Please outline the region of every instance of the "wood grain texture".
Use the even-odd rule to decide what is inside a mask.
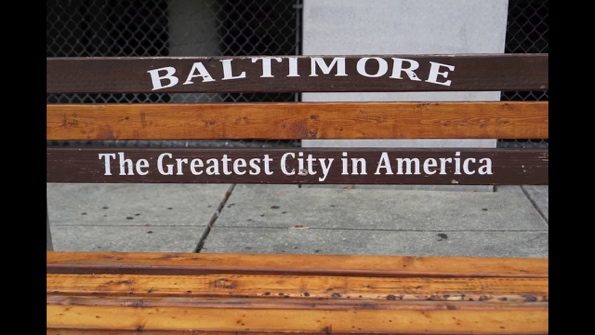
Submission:
[[[448,304],[432,304],[420,309],[420,306],[404,306],[394,309],[356,309],[351,306],[343,309],[271,308],[260,308],[256,305],[237,308],[223,306],[216,308],[192,307],[164,307],[81,305],[66,305],[48,304],[47,309],[47,328],[110,329],[135,330],[140,331],[163,330],[182,331],[187,330],[257,332],[355,333],[360,332],[370,333],[377,332],[399,334],[423,333],[432,334],[543,334],[547,333],[548,312],[545,305],[538,304],[533,306],[517,307],[502,306],[498,308],[483,309],[479,308],[463,309],[453,302]]]
[[[251,57],[156,57],[96,58],[47,58],[47,93],[119,93],[148,92],[356,92],[375,91],[379,92],[410,91],[487,91],[510,90],[546,90],[548,86],[548,54],[468,54],[464,55],[383,55],[377,56],[387,61],[388,65],[386,74],[374,79],[357,74],[356,64],[363,57],[376,57],[374,56],[323,56],[328,65],[333,57],[345,57],[345,76],[336,76],[336,67],[328,76],[319,72],[319,76],[311,76],[311,56],[298,56],[297,67],[299,77],[287,77],[289,68],[288,56],[281,56],[281,63],[272,62],[272,78],[262,77],[262,66],[260,62],[253,63]],[[175,86],[154,91],[148,71],[164,67],[174,67],[179,81]],[[411,59],[420,63],[416,73],[419,80],[412,80],[403,74],[402,79],[390,78],[393,66],[392,57]],[[449,72],[447,79],[452,81],[449,86],[430,83],[428,74],[431,66],[430,61],[455,66],[454,70]],[[195,78],[193,83],[184,85],[191,68],[195,62],[202,62],[214,81],[203,83],[201,78]],[[241,79],[223,80],[222,59],[231,59],[234,76],[245,71],[245,78]],[[368,73],[375,74],[378,68],[378,62],[370,61],[365,67]],[[446,81],[440,76],[440,81]]]
[[[548,259],[524,258],[456,257],[377,256],[323,255],[232,254],[160,253],[128,253],[120,252],[106,253],[84,252],[47,252],[47,272],[54,274],[82,274],[86,273],[105,274],[147,274],[186,275],[222,273],[247,274],[322,275],[381,277],[382,276],[403,277],[439,277],[443,278],[480,277],[545,278],[548,274]]]
[[[330,334],[382,333],[392,334],[546,334],[548,330],[548,284],[546,259],[523,259],[472,257],[419,257],[373,256],[203,254],[47,252],[47,333],[64,335],[136,333],[151,334]]]
[[[412,301],[420,300],[445,301],[499,301],[516,302],[547,301],[548,291],[548,278],[419,278],[415,277],[405,278],[379,277],[268,275],[219,274],[165,276],[161,275],[102,274],[48,274],[47,279],[47,290],[49,294],[57,296],[87,295],[141,297],[170,297],[269,298],[334,299],[338,298],[355,300]]]
[[[548,137],[548,102],[461,102],[426,103],[370,102],[366,103],[255,103],[167,104],[51,104],[47,106],[47,140],[122,140],[126,139],[149,140],[204,139],[372,139],[376,138],[395,139],[492,138],[509,139],[518,138],[527,139]]]
[[[220,308],[255,309],[280,309],[303,310],[313,309],[322,310],[351,310],[355,309],[366,310],[370,309],[393,310],[417,310],[421,311],[451,309],[480,311],[485,310],[524,310],[547,306],[547,302],[539,302],[533,301],[529,303],[509,302],[471,301],[412,301],[369,299],[354,300],[341,298],[323,299],[262,298],[232,297],[188,297],[184,296],[168,297],[142,296],[144,297],[87,295],[69,295],[69,296],[49,294],[46,302],[52,305],[75,306],[108,306],[131,307]]]
[[[155,335],[175,334],[194,335],[237,335],[238,331],[211,331],[189,330],[178,331],[166,330],[144,330],[140,331],[134,330],[101,330],[95,329],[91,330],[73,329],[48,329],[47,335],[85,335],[90,334],[101,335],[132,334]],[[319,331],[315,332],[305,331],[297,331],[290,334],[299,335],[329,334],[329,331]],[[396,330],[392,332],[385,332],[382,334],[409,335],[427,335],[428,333],[419,332],[415,333],[409,332],[403,333]],[[265,335],[278,334],[278,335],[289,334],[286,332],[268,332],[250,331],[249,334],[254,335]],[[332,334],[344,335],[349,334],[353,334],[356,332],[336,332],[331,330]],[[458,332],[459,333],[435,333],[432,335],[459,335],[462,333]],[[359,332],[362,334],[371,334],[364,332]],[[547,333],[532,333],[535,334],[548,334]],[[514,333],[508,333],[509,335]]]

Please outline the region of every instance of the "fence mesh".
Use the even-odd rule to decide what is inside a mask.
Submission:
[[[549,10],[548,5],[546,0],[509,0],[509,6],[505,50],[506,53],[548,53],[548,49],[549,45],[547,36],[549,28],[548,22]],[[548,100],[548,91],[510,91],[508,92],[502,92],[501,100],[506,101],[541,101]],[[498,147],[518,147],[547,148],[548,144],[548,139],[537,140],[534,139],[530,140],[499,140]]]
[[[47,7],[47,57],[186,56],[301,55],[301,0],[108,0],[73,1],[69,0],[49,0]],[[153,94],[48,94],[47,103],[138,103],[241,102],[296,101],[300,96],[296,93],[247,94],[241,93],[222,94],[218,93],[180,94],[157,93]],[[49,145],[114,145],[137,146],[228,146],[241,147],[298,146],[300,141],[113,141],[100,143],[52,141]]]
[[[48,0],[47,5],[47,57],[136,56],[190,56],[297,55],[301,54],[301,17],[302,0],[86,0],[79,1],[62,0]],[[204,93],[196,94],[179,94],[153,93],[149,94],[49,94],[46,99],[50,103],[149,103],[295,101],[299,100],[299,93],[250,94],[241,93],[233,94]],[[505,53],[548,53],[548,8],[546,0],[509,0],[509,9]],[[242,147],[299,146],[299,141],[111,141],[100,145],[160,146],[233,146]],[[547,92],[502,92],[502,101],[525,101],[548,100]],[[545,140],[499,140],[498,147],[547,147],[549,141]],[[48,145],[99,145],[99,143],[51,141]]]

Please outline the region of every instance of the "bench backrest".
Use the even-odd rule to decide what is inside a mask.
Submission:
[[[169,140],[260,139],[548,139],[548,102],[353,102],[305,103],[93,104],[49,104],[47,108],[47,140]],[[290,56],[247,57],[137,58],[47,58],[47,93],[166,93],[231,92],[365,92],[446,91],[548,90],[548,58],[547,54],[472,55]],[[548,149],[490,149],[456,148],[416,149],[410,148],[292,149],[104,148],[77,147],[71,148],[48,147],[48,182],[272,183],[391,184],[548,184]]]

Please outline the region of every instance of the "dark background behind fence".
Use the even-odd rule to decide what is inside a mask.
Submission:
[[[84,1],[50,0],[47,4],[47,57],[136,56],[217,56],[270,55],[301,55],[302,0],[116,0],[88,0]],[[48,94],[47,103],[104,103],[233,102],[300,101],[300,93],[234,94],[162,94]],[[505,53],[548,53],[548,9],[546,0],[510,0]],[[52,141],[48,145],[93,145],[122,146],[246,147],[300,146],[300,141],[114,141],[92,142]],[[502,92],[501,99],[512,101],[535,100],[547,100],[547,92]],[[497,142],[499,147],[547,147],[547,140],[513,140]]]
[[[549,28],[548,22],[549,10],[548,5],[546,0],[509,0],[509,6],[506,36],[505,53],[548,53],[548,49],[549,45],[547,36]],[[533,92],[522,92],[515,91],[511,92],[502,92],[501,100],[506,101],[537,101],[548,100],[548,92],[537,91]],[[548,144],[548,140],[500,140],[497,147],[522,147],[547,148]]]

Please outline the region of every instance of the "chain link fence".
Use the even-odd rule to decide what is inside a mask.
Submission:
[[[60,0],[49,0],[47,4],[47,57],[205,56],[286,55],[301,55],[301,0],[131,0],[86,0],[82,1]],[[247,94],[241,93],[220,94],[216,93],[180,94],[153,93],[149,94],[48,94],[47,103],[160,103],[223,102],[275,102],[297,101],[301,98],[298,93]],[[91,142],[53,141],[49,145],[129,146],[240,147],[300,146],[300,141],[113,141]]]
[[[301,55],[301,30],[302,0],[96,0],[48,0],[47,5],[47,57],[185,56]],[[153,93],[149,94],[51,94],[47,96],[48,103],[155,103],[300,101],[299,93],[250,94],[240,93],[221,94],[217,93],[182,94]],[[548,53],[548,8],[546,0],[510,0],[505,53]],[[51,141],[48,145],[86,145],[119,146],[252,147],[299,146],[301,141],[125,141],[79,142]],[[501,98],[505,101],[524,101],[547,100],[547,92],[503,92]],[[498,147],[546,147],[549,143],[545,140],[498,140]]]
[[[548,53],[548,49],[549,45],[547,36],[549,28],[548,22],[549,10],[547,0],[509,0],[509,7],[505,49],[505,53]],[[502,92],[501,100],[506,101],[543,101],[548,100],[548,92],[538,91],[512,91],[508,92]],[[500,140],[497,147],[518,148],[548,148],[548,139],[534,140]]]

